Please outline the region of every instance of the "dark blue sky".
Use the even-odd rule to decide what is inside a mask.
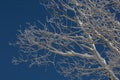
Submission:
[[[41,67],[36,67],[28,68],[28,66],[26,65],[20,65],[16,66],[11,63],[12,56],[14,56],[18,54],[17,49],[13,47],[8,45],[8,42],[15,40],[16,38],[17,29],[19,29],[19,25],[23,25],[27,22],[32,22],[38,20],[44,20],[45,14],[43,7],[41,6],[40,5],[38,0],[0,0],[0,38],[1,36],[0,41],[0,80],[63,80],[62,77],[57,74],[56,73],[53,68],[48,68],[48,70],[46,73],[43,66]]]
[[[14,47],[8,45],[8,42],[10,42],[16,39],[16,35],[18,28],[19,30],[19,25],[25,25],[26,22],[33,22],[37,20],[41,20],[44,21],[45,15],[46,14],[42,6],[40,6],[39,1],[40,0],[0,0],[0,38],[1,36],[0,41],[0,80],[65,80],[65,78],[64,78],[55,72],[55,71],[52,67],[48,68],[47,72],[45,72],[45,70],[44,66],[39,67],[35,67],[29,68],[27,67],[29,66],[24,64],[16,66],[11,63],[12,57],[17,55],[18,54],[18,50]],[[120,19],[120,15],[118,13],[117,17],[118,21]]]

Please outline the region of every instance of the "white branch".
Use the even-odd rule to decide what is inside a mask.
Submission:
[[[50,50],[50,51],[55,53],[56,54],[62,55],[65,56],[78,56],[82,58],[89,58],[93,59],[94,57],[95,56],[85,53],[84,54],[73,52],[75,51],[66,51],[68,52],[56,51],[58,50],[54,51]]]

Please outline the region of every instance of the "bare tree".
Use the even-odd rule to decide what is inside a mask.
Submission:
[[[30,63],[30,67],[34,65],[48,65],[53,64],[56,69],[56,71],[64,76],[69,78],[69,80],[78,80],[85,79],[85,77],[89,77],[89,80],[119,80],[120,76],[120,24],[119,20],[116,19],[116,14],[120,12],[120,1],[118,0],[40,0],[40,4],[44,6],[49,15],[46,18],[46,22],[44,23],[40,21],[36,21],[36,23],[34,24],[28,24],[27,28],[23,30],[19,30],[18,39],[15,43],[16,47],[17,45],[23,53],[18,57],[14,57],[12,61],[15,64],[17,64],[25,62]]]

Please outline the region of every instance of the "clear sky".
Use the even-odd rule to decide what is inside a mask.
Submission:
[[[40,67],[36,67],[28,68],[27,64],[26,66],[25,64],[16,66],[11,63],[11,61],[12,57],[18,54],[17,49],[14,47],[8,45],[8,42],[15,40],[16,38],[17,29],[19,29],[19,25],[23,25],[27,22],[32,22],[38,20],[44,20],[45,14],[43,7],[41,6],[40,5],[38,0],[0,0],[0,38],[1,36],[0,41],[0,80],[66,80],[58,74],[57,74],[53,68],[49,67],[46,73],[45,70],[44,66]]]
[[[19,53],[17,49],[18,48],[13,47],[8,45],[8,43],[13,41],[16,40],[16,36],[17,30],[18,30],[20,25],[24,25],[22,26],[24,29],[26,22],[30,22],[31,23],[37,20],[44,21],[45,19],[45,14],[46,14],[42,6],[40,6],[39,1],[40,0],[0,0],[0,80],[68,80],[62,77],[64,76],[59,75],[52,67],[48,67],[46,73],[45,71],[45,67],[43,66],[39,67],[35,67],[29,68],[27,64],[23,64],[16,66],[11,63],[12,57],[18,55]],[[120,21],[120,13],[117,14],[119,15],[116,15],[118,21]],[[101,51],[100,45],[98,51]]]

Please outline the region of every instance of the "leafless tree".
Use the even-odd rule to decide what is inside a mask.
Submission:
[[[37,21],[33,24],[28,24],[28,27],[23,30],[19,30],[19,34],[17,35],[18,39],[15,43],[16,47],[17,45],[23,53],[18,57],[14,57],[12,61],[15,64],[17,64],[25,62],[30,63],[30,67],[34,65],[48,65],[52,64],[58,73],[62,74],[64,77],[68,77],[69,79],[70,80],[78,80],[85,79],[85,77],[89,77],[89,80],[104,80],[108,79],[113,80],[119,80],[120,76],[120,23],[118,19],[117,21],[116,14],[120,12],[120,1],[118,0],[40,0],[40,4],[44,6],[45,10],[50,14],[46,17],[46,21],[45,22]]]

